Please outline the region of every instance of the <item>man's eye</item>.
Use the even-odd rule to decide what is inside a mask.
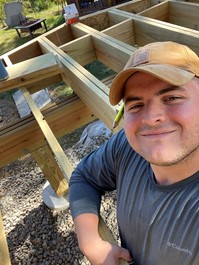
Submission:
[[[144,105],[145,104],[140,103],[139,104],[135,104],[128,107],[128,110],[131,111],[137,111],[141,109]]]
[[[178,101],[182,99],[182,97],[176,96],[171,96],[164,99],[165,102],[169,102]]]
[[[173,97],[169,97],[168,100],[171,101],[179,99],[179,97],[171,96]]]

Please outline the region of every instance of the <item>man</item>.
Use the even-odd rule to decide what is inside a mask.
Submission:
[[[124,69],[114,78],[110,91],[110,101],[114,106],[122,99],[124,103],[124,129],[112,137],[109,141],[82,160],[72,175],[70,185],[70,197],[71,209],[80,248],[92,265],[114,265],[119,264],[119,258],[128,261],[133,260],[135,265],[199,265],[199,259],[199,107],[199,57],[187,47],[173,42],[155,42],[147,45],[139,49],[131,56]],[[98,217],[100,205],[101,194],[117,188],[117,218],[122,247],[112,245],[102,240],[98,233]]]

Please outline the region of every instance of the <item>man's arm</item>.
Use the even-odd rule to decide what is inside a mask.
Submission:
[[[122,259],[127,261],[131,261],[132,259],[129,254],[128,250],[127,250],[116,245],[112,245],[112,244],[108,242],[103,240],[100,236],[98,231],[99,219],[97,215],[90,213],[86,213],[77,216],[74,220],[75,228],[78,240],[78,243],[81,250],[91,263],[93,265],[119,265],[119,260]]]
[[[129,253],[127,250],[103,240],[99,234],[98,230],[101,198],[101,195],[107,190],[114,190],[116,187],[115,167],[117,150],[122,142],[121,139],[122,136],[120,132],[120,138],[114,136],[111,141],[96,150],[82,160],[73,173],[70,180],[70,191],[69,195],[71,213],[73,217],[79,245],[81,250],[91,263],[93,265],[103,264],[104,265],[115,265],[119,264],[119,259],[122,258],[126,260],[131,260]]]
[[[74,221],[78,242],[80,248],[83,253],[91,263],[93,265],[119,265],[119,259],[131,260],[130,254],[127,250],[120,247],[116,245],[103,240],[100,235],[98,230],[99,226],[99,220],[101,197],[101,192],[86,180],[85,176],[81,175],[83,171],[75,170],[71,179],[70,186],[70,191],[69,195],[70,201],[70,207],[71,211]]]

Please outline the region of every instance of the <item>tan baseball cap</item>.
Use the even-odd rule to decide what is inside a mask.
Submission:
[[[173,42],[169,41],[167,42],[156,42],[148,44],[140,48],[135,52],[131,55],[126,65],[122,71],[116,75],[111,85],[109,96],[110,102],[112,105],[116,105],[123,97],[123,92],[124,86],[128,78],[136,72],[144,72],[156,77],[168,83],[176,86],[180,86],[185,84],[191,80],[195,76],[199,76],[199,57],[189,47]]]

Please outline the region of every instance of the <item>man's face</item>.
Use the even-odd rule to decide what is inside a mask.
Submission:
[[[180,87],[176,87],[145,73],[137,72],[126,82],[124,93],[124,101],[125,105],[124,114],[124,127],[127,138],[132,148],[152,164],[160,166],[165,166],[174,165],[196,155],[199,157],[199,83],[194,79],[185,85]]]

